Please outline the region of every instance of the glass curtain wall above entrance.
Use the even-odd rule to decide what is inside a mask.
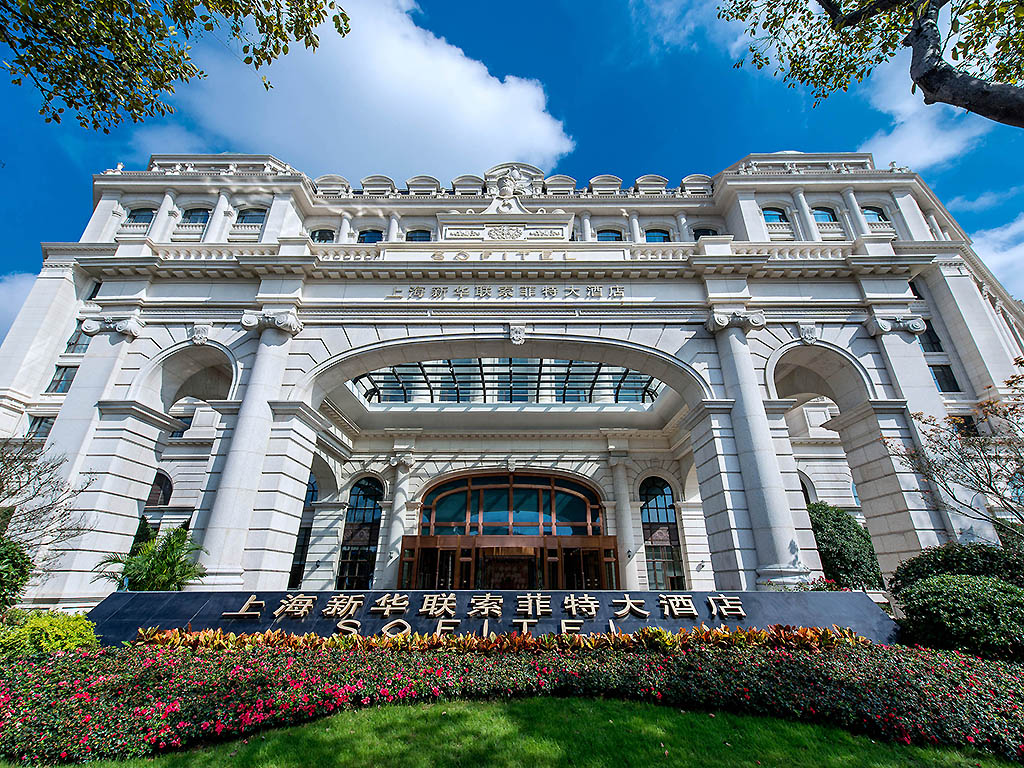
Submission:
[[[538,403],[653,403],[665,385],[651,376],[619,366],[596,362],[530,358],[467,358],[415,362],[379,369],[356,377],[351,384],[356,393],[370,404],[425,402],[438,403]]]

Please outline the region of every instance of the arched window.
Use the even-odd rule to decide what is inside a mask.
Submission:
[[[149,208],[135,208],[130,210],[126,220],[127,224],[151,224],[156,213],[155,209]]]
[[[164,506],[169,505],[173,490],[173,485],[171,479],[164,472],[158,472],[151,486],[145,507]]]
[[[827,223],[839,221],[833,209],[825,207],[816,207],[812,209],[812,214],[815,221]]]
[[[704,236],[716,236],[720,233],[715,229],[709,228],[693,228],[693,237],[697,240]]]
[[[602,242],[609,241],[613,241],[617,242],[623,240],[623,235],[620,230],[610,229],[605,229],[597,231],[597,240]]]
[[[208,223],[210,216],[210,210],[206,208],[191,208],[184,211],[182,215],[182,224],[204,225]]]
[[[788,223],[788,217],[783,209],[771,207],[763,208],[763,217],[766,223]]]
[[[667,230],[653,229],[645,230],[645,240],[649,243],[664,243],[670,241],[670,234]]]
[[[588,487],[562,477],[520,474],[510,474],[461,477],[438,485],[426,494],[421,509],[421,535],[600,535],[602,531],[601,508],[597,495]]]
[[[360,243],[377,243],[383,241],[383,231],[375,229],[360,230],[357,241]]]
[[[339,559],[336,589],[366,589],[371,588],[376,557],[382,511],[380,503],[384,496],[383,486],[376,478],[364,477],[353,484],[349,496],[347,513]]]
[[[648,477],[640,484],[641,518],[644,536],[649,590],[669,589],[685,589],[685,580],[673,494],[671,487],[665,479],[658,477]]]
[[[317,229],[312,232],[310,236],[312,241],[315,243],[333,243],[335,239],[335,231],[330,229]]]
[[[239,211],[236,221],[237,224],[250,225],[261,225],[265,222],[266,210],[261,208],[248,208]]]
[[[431,231],[423,229],[419,229],[416,230],[407,231],[405,239],[410,242],[431,242]]]
[[[865,218],[869,223],[874,222],[889,222],[883,209],[879,207],[870,206],[862,207],[862,212]]]

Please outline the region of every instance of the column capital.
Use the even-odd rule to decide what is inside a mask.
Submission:
[[[916,335],[923,333],[926,329],[926,322],[918,315],[907,315],[891,317],[875,315],[863,323],[871,336],[877,337],[884,334],[904,331]]]
[[[399,453],[390,457],[388,461],[389,465],[396,468],[404,468],[407,470],[411,470],[416,464],[413,454],[409,453]]]
[[[244,311],[240,322],[244,329],[261,331],[269,328],[276,328],[294,336],[302,330],[303,326],[294,309],[282,311]]]
[[[759,311],[738,311],[726,312],[712,311],[706,325],[707,330],[713,334],[731,327],[739,328],[745,331],[763,328],[767,322],[764,313]]]
[[[108,315],[96,318],[88,318],[82,322],[82,332],[91,337],[104,332],[118,333],[130,341],[140,336],[145,323],[136,315],[120,318]]]

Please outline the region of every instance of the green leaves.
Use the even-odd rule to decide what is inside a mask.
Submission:
[[[186,41],[195,35],[223,33],[246,53],[245,63],[256,70],[287,54],[293,41],[313,51],[320,45],[315,29],[327,19],[329,10],[336,33],[343,36],[350,31],[349,17],[330,0],[211,0],[198,6],[195,0],[168,0],[158,3],[141,0],[0,0],[0,41],[12,55],[0,63],[15,86],[31,81],[42,97],[41,115],[48,121],[58,122],[67,108],[82,127],[106,131],[127,119],[135,122],[175,111],[165,100],[174,90],[174,84],[206,76],[192,61]]]
[[[196,561],[196,557],[203,549],[191,539],[186,529],[178,528],[155,539],[144,542],[127,554],[108,554],[97,565],[93,581],[106,580],[114,582],[118,589],[128,589],[134,591],[180,591],[188,584],[202,578],[206,573],[206,568]]]

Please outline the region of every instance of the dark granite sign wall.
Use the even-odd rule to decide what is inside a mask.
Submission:
[[[287,592],[118,592],[109,596],[89,614],[105,645],[133,639],[139,627],[183,628],[190,624],[193,630],[217,628],[238,633],[282,629],[291,633],[393,635],[415,632],[467,634],[529,632],[535,635],[556,632],[585,633],[619,631],[628,633],[649,625],[672,631],[698,626],[763,627],[775,624],[811,627],[845,626],[876,642],[891,642],[896,638],[897,625],[862,592],[738,592],[504,591],[456,591],[452,592],[367,590],[363,591]]]

